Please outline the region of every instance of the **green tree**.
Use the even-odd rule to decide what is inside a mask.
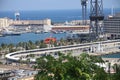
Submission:
[[[50,55],[38,58],[37,61],[37,66],[35,66],[36,69],[40,69],[38,73],[35,77],[36,80],[91,80],[89,79],[94,80],[106,80],[107,78],[107,76],[103,76],[99,74],[107,75],[106,74],[105,72],[104,69],[94,63],[104,63],[104,62],[100,57],[90,56],[88,54],[84,53],[79,56],[75,57],[71,56],[71,54],[65,55],[61,53],[59,53],[59,58],[55,59],[54,57]]]
[[[116,73],[109,75],[111,76],[112,80],[116,80],[120,79],[120,65],[118,64],[114,64],[113,68],[115,72]]]

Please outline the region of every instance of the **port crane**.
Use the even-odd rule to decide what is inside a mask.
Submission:
[[[89,1],[90,3],[90,17],[89,15],[90,21],[90,27],[89,31],[90,35],[90,40],[97,39],[99,39],[101,33],[102,35],[103,31],[101,30],[101,26],[99,25],[100,21],[103,21],[104,20],[103,9],[103,0],[91,0]],[[81,0],[82,10],[83,24],[86,24],[86,18],[87,14],[86,16],[87,12],[87,4],[88,0]]]

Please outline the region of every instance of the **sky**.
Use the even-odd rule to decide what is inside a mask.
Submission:
[[[0,11],[8,11],[23,10],[52,10],[67,9],[81,9],[81,5],[80,1],[82,0],[0,0]],[[115,8],[120,8],[119,3],[120,5],[120,0],[103,0],[104,6],[104,8],[112,8],[112,6]],[[88,7],[89,9],[89,4],[91,3],[88,3]]]

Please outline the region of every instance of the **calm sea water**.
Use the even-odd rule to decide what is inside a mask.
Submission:
[[[30,40],[34,42],[38,40],[45,40],[43,39],[50,37],[54,37],[58,39],[56,40],[60,40],[62,38],[66,38],[67,37],[66,33],[55,34],[51,33],[43,33],[39,34],[31,33],[24,33],[26,34],[22,34],[18,36],[10,36],[0,37],[0,44],[3,43],[9,44],[12,43],[16,44],[20,42],[26,42]]]
[[[20,18],[22,19],[31,20],[35,20],[49,18],[54,22],[62,22],[74,20],[78,20],[82,19],[82,15],[81,12],[82,14],[81,10],[77,9],[75,10],[48,10],[34,11],[19,11],[20,13]],[[1,12],[0,10],[0,18],[3,17],[8,17],[12,19],[16,18],[14,16],[15,11],[3,11]],[[104,14],[105,16],[109,14],[111,14],[111,9],[104,9]],[[114,9],[114,13],[116,13],[120,12],[120,9]],[[88,14],[87,19],[89,19],[90,10],[87,10],[87,16]]]
[[[49,18],[53,21],[51,22],[62,22],[74,20],[78,20],[82,19],[81,14],[81,10],[47,10],[49,11],[45,10],[45,11],[43,10],[41,11],[19,11],[20,13],[20,17],[22,21],[22,19],[29,20],[37,20],[42,19]],[[42,40],[46,38],[46,37],[50,37],[51,35],[51,33],[39,34],[29,33],[25,33],[27,34],[23,34],[19,36],[12,36],[0,37],[0,44],[3,43],[8,43],[6,44],[12,43],[17,44],[15,43],[21,42],[25,42],[31,40],[31,41]],[[3,11],[1,12],[0,10],[0,18],[7,17],[13,19],[14,19],[14,15],[15,11]],[[52,36],[57,38],[58,39],[67,37],[66,36],[65,32],[64,34],[52,34]],[[109,9],[104,9],[104,14],[105,16],[111,14],[111,10]],[[120,9],[115,9],[114,11],[115,13],[120,12]],[[89,20],[89,9],[88,11],[87,17]]]
[[[41,11],[19,11],[20,13],[20,19],[23,20],[21,19],[32,20],[38,20],[42,19],[49,18],[54,22],[63,22],[68,21],[81,19],[81,10],[43,10]],[[0,14],[0,17],[8,17],[12,19],[16,18],[14,16],[15,11],[11,11],[7,12],[9,11],[3,11],[5,12],[0,12],[1,16]]]

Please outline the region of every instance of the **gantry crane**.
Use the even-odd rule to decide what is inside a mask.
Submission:
[[[104,20],[103,7],[103,1],[101,0],[90,0],[90,30],[89,31],[91,36],[89,37],[93,40],[94,39],[99,39],[100,35],[104,32],[101,30],[102,28],[100,25],[100,21],[103,21]]]
[[[89,15],[90,21],[90,30],[89,28],[90,35],[90,39],[98,39],[100,34],[102,33],[101,28],[101,26],[99,24],[100,21],[104,19],[103,10],[103,1],[101,0],[90,0],[90,17]],[[83,24],[85,24],[86,26],[87,20],[86,22],[87,16],[87,4],[88,0],[81,0],[82,10],[82,14]]]
[[[87,1],[89,0],[81,0],[82,10],[82,21],[83,19],[82,24],[84,25],[88,24],[87,23],[86,19],[87,21]]]

